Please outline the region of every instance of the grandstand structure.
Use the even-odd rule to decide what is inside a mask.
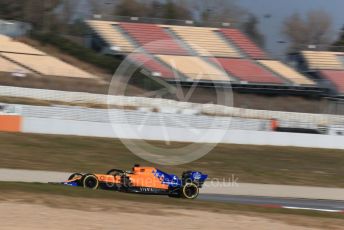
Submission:
[[[344,52],[319,51],[302,51],[300,55],[300,67],[309,73],[318,83],[318,84],[331,89],[333,94],[337,95],[339,97],[344,97]]]
[[[150,78],[158,78],[173,84],[179,84],[185,87],[192,87],[196,81],[198,86],[212,88],[208,91],[201,88],[199,94],[206,93],[200,104],[197,97],[192,103],[170,99],[174,97],[157,98],[144,97],[135,92],[135,97],[122,95],[89,94],[89,87],[83,92],[58,91],[39,89],[0,86],[0,94],[4,97],[24,98],[74,104],[103,106],[109,103],[114,106],[114,111],[124,115],[125,121],[118,116],[117,122],[124,123],[128,120],[130,124],[137,125],[140,120],[147,120],[151,126],[159,126],[158,121],[162,119],[168,120],[171,127],[179,127],[184,126],[172,120],[180,120],[192,127],[211,129],[210,121],[214,121],[217,129],[223,129],[222,124],[231,122],[231,128],[249,130],[269,131],[271,120],[277,119],[282,127],[319,130],[324,127],[330,127],[344,124],[343,116],[324,114],[316,114],[281,112],[287,109],[263,108],[268,110],[251,109],[249,105],[243,104],[230,107],[214,103],[210,95],[215,87],[228,87],[240,91],[266,94],[295,95],[327,96],[327,89],[331,89],[335,94],[344,95],[344,53],[324,51],[304,51],[300,53],[301,64],[296,68],[272,57],[255,43],[239,29],[225,25],[221,27],[197,27],[187,23],[183,25],[175,25],[133,21],[112,21],[90,20],[86,22],[90,29],[93,42],[112,54],[127,57],[130,62],[143,70],[138,78],[148,74]],[[33,47],[0,34],[0,73],[17,73],[42,76],[44,82],[44,76],[65,77],[83,82],[87,79],[97,79],[97,77]],[[16,106],[24,110],[17,112],[29,117],[58,118],[96,122],[109,123],[102,109],[83,109],[70,107],[66,109],[46,108]],[[262,104],[274,103],[263,95]],[[320,100],[315,100],[316,108]],[[309,102],[297,105],[301,107]],[[292,100],[292,107],[297,107]]]
[[[253,42],[246,36],[240,31],[237,29],[228,29],[224,28],[226,29],[221,29],[220,32],[227,38],[231,41],[238,47],[248,56],[251,58],[256,59],[268,59],[268,55]]]
[[[229,24],[215,27],[203,27],[195,26],[188,21],[171,24],[166,19],[164,24],[160,24],[155,20],[141,22],[138,17],[134,20],[121,20],[113,21],[91,20],[85,21],[90,29],[92,43],[102,47],[110,53],[127,57],[132,63],[145,70],[144,73],[174,84],[178,83],[185,87],[190,87],[196,80],[199,87],[229,87],[239,91],[267,94],[294,95],[344,97],[344,52],[316,51],[312,50],[302,51],[299,55],[301,61],[298,66],[291,66],[272,57],[261,48],[239,29]],[[61,77],[66,77],[74,79],[97,79],[97,77],[26,44],[0,34],[0,73],[18,73],[18,76],[29,75]]]
[[[216,29],[212,28],[202,27],[180,26],[169,26],[164,28],[166,28],[172,31],[190,47],[197,52],[198,56],[207,56],[211,55],[215,57],[240,57],[240,54],[231,44],[227,42],[218,35]]]
[[[242,91],[280,94],[313,95],[323,95],[327,90],[318,85],[317,82],[279,60],[273,59],[238,28],[226,27],[199,27],[188,24],[182,25],[176,25],[141,22],[137,21],[111,21],[89,20],[85,22],[89,26],[92,43],[102,47],[102,50],[110,50],[112,54],[126,56],[152,76],[161,78],[171,83],[178,83],[186,87],[190,86],[197,80],[199,87],[230,87]]]
[[[89,73],[49,55],[33,47],[28,45],[21,42],[16,41],[4,35],[0,35],[0,72],[5,73],[11,74],[20,73],[24,76],[29,74],[33,74],[42,76],[66,77],[71,78],[93,79],[97,78]]]

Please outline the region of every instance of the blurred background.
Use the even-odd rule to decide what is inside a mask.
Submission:
[[[246,229],[265,229],[267,225],[272,229],[343,229],[344,145],[344,0],[144,0],[0,0],[0,201],[1,229],[69,229],[113,229],[115,224],[120,229],[150,229],[154,228],[177,229]],[[180,199],[173,199],[73,188],[45,183],[66,181],[71,172],[92,172],[104,173],[113,168],[127,170],[136,163],[155,167],[180,176],[184,170],[197,170],[210,176],[197,201],[187,202]],[[189,161],[177,161],[191,153],[202,153]],[[236,181],[243,187],[221,186]],[[211,179],[219,180],[219,187],[210,183]],[[133,146],[146,156],[133,153]]]

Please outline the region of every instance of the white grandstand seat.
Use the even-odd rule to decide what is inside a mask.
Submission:
[[[22,54],[10,53],[2,53],[2,56],[31,70],[38,73],[43,75],[58,76],[70,77],[83,78],[96,78],[88,73],[84,71],[62,61],[54,57],[49,56],[33,55]]]
[[[26,44],[19,42],[17,42],[6,36],[2,35],[0,37],[0,52],[13,53],[31,54],[34,55],[46,55],[45,53],[30,46]]]
[[[292,68],[286,65],[279,61],[275,60],[259,60],[261,61],[257,61],[260,63],[271,70],[272,71],[278,74],[296,84],[305,85],[315,85],[315,82],[314,82],[298,72]]]
[[[338,52],[322,51],[302,51],[302,54],[304,58],[307,63],[309,69],[312,70],[326,69],[339,70],[344,70],[344,65],[339,58],[338,55],[342,55],[343,54]]]
[[[199,57],[191,56],[186,56],[164,55],[155,55],[159,58],[173,69],[174,68],[185,76],[193,80],[199,80],[222,81],[231,81],[230,77],[223,71],[210,64]]]
[[[0,58],[0,72],[15,73],[30,73],[30,71],[16,64],[5,59],[1,57]]]
[[[161,25],[162,27],[166,27],[170,29],[175,33],[200,55],[203,56],[228,57],[240,57],[240,55],[235,48],[223,39],[215,32],[219,29],[214,28],[202,27],[178,26],[169,26]]]
[[[128,52],[132,52],[136,48],[135,45],[130,42],[125,36],[125,35],[121,33],[120,29],[118,26],[119,22],[101,21],[89,20],[91,21],[86,21],[89,26],[98,34],[99,34],[101,38],[105,40],[110,46],[119,47],[120,49],[119,51],[124,53]]]
[[[23,43],[14,41],[13,39],[4,35],[0,35],[0,72],[22,73],[26,73],[35,72],[43,75],[58,76],[70,77],[85,78],[96,78],[88,73],[56,58],[51,56],[49,56],[45,53],[35,48]]]

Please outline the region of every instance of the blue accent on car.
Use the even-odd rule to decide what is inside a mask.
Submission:
[[[163,184],[165,184],[169,185],[170,188],[173,188],[182,187],[183,183],[183,181],[175,175],[173,174],[168,174],[164,172],[157,169],[152,172],[156,178],[157,177],[160,181],[161,180]],[[202,172],[194,171],[189,171],[189,176],[188,178],[192,181],[196,181],[202,184],[208,177],[209,176],[201,173]]]
[[[69,182],[65,182],[62,184],[66,185],[73,186],[78,186],[78,183],[76,181],[73,181]]]
[[[153,171],[154,176],[161,180],[163,184],[166,184],[170,186],[168,187],[180,187],[182,184],[182,182],[176,175],[172,174],[168,174],[157,169]]]
[[[208,177],[208,175],[203,174],[200,172],[194,171],[196,172],[192,172],[191,175],[190,179],[193,181],[195,181],[204,182]]]

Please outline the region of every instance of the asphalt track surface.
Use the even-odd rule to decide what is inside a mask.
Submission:
[[[207,193],[207,189],[205,187],[202,194],[202,189],[198,199],[213,202],[222,202],[240,204],[256,205],[273,208],[299,209],[319,211],[344,213],[344,200],[318,199],[283,198],[278,197],[264,196],[240,195],[234,195],[228,194],[233,188],[229,190],[225,190],[227,194],[217,194],[212,191]],[[4,169],[0,169],[0,181],[25,182],[47,183],[48,182],[60,182],[65,180],[70,174],[70,173],[29,170]],[[287,187],[283,187],[284,190]]]
[[[305,199],[287,198],[266,197],[248,196],[225,195],[211,194],[200,194],[198,199],[207,201],[222,202],[241,204],[257,205],[260,206],[274,208],[299,209],[319,211],[332,212],[340,212],[344,214],[344,201],[326,200]]]

